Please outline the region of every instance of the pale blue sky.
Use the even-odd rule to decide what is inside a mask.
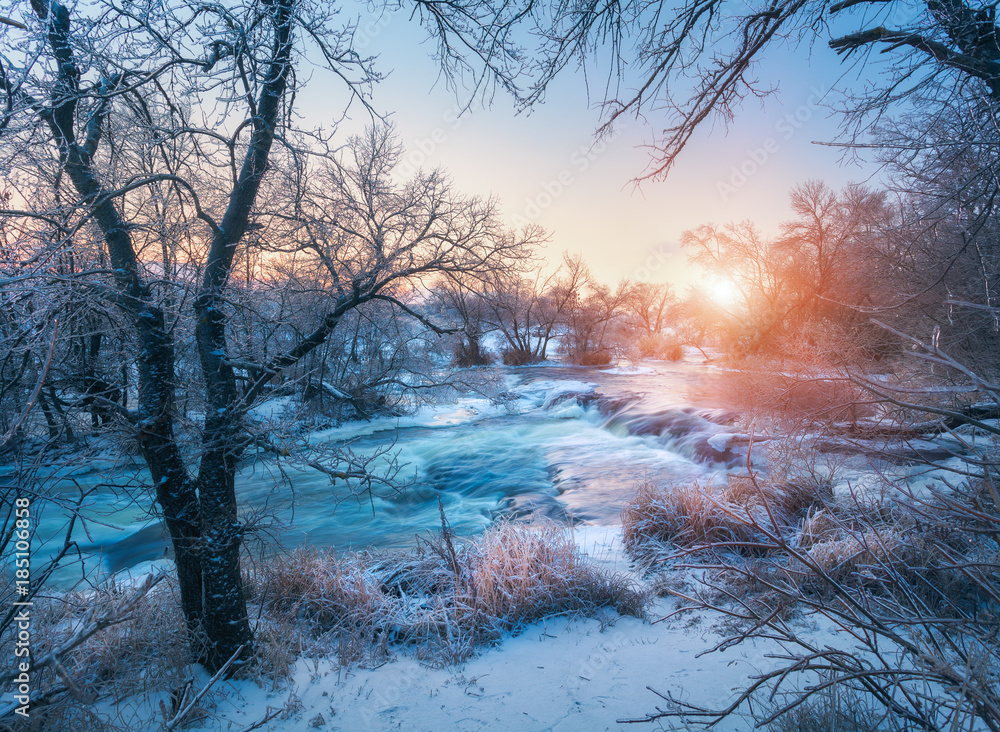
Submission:
[[[627,277],[685,284],[691,277],[677,243],[682,232],[705,223],[750,219],[772,232],[787,215],[787,192],[792,185],[816,177],[838,186],[871,178],[874,168],[838,164],[843,151],[811,143],[835,138],[838,124],[821,103],[834,100],[830,92],[845,71],[833,53],[818,43],[813,52],[773,49],[757,77],[778,85],[778,93],[762,103],[750,99],[726,132],[722,124],[703,128],[684,152],[665,182],[645,182],[637,190],[630,180],[644,170],[649,155],[640,147],[650,139],[650,129],[665,122],[651,113],[646,122],[632,120],[621,126],[616,139],[592,148],[600,114],[588,100],[583,75],[569,72],[553,84],[544,103],[527,114],[515,115],[511,99],[499,91],[491,107],[476,106],[457,118],[458,101],[439,78],[427,44],[420,45],[422,31],[401,12],[360,28],[355,40],[362,53],[379,54],[379,70],[392,73],[374,90],[373,105],[381,112],[390,113],[406,150],[406,160],[415,166],[446,168],[462,192],[498,196],[510,224],[537,223],[548,229],[552,237],[545,253],[555,262],[563,251],[582,254],[600,280],[611,282]],[[324,95],[315,85],[306,100],[299,99],[300,110],[318,122],[338,115],[343,99],[339,93]],[[345,131],[368,120],[361,107],[354,107]]]

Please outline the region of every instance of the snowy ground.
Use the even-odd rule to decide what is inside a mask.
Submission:
[[[601,621],[556,619],[535,625],[458,668],[432,669],[406,657],[373,670],[354,670],[343,674],[325,661],[315,664],[300,661],[290,690],[268,692],[250,684],[233,684],[234,693],[214,710],[233,724],[221,729],[241,729],[265,715],[267,708],[287,705],[290,693],[298,699],[297,711],[264,727],[273,730],[298,730],[310,727],[346,730],[510,730],[615,730],[636,727],[622,724],[619,720],[644,716],[657,700],[645,685],[686,692],[692,700],[721,705],[761,659],[734,652],[695,658],[717,639],[706,631],[681,625],[649,624],[629,617],[603,629]],[[729,729],[747,729],[752,723],[734,719]],[[204,729],[215,729],[215,721]]]
[[[775,649],[745,644],[732,650],[699,656],[721,640],[705,619],[674,618],[664,622],[651,622],[675,609],[673,599],[658,599],[647,621],[620,617],[612,612],[600,619],[554,618],[535,624],[459,666],[435,668],[403,655],[374,669],[340,669],[334,660],[298,660],[292,678],[276,689],[248,681],[219,682],[205,700],[210,716],[188,730],[246,730],[275,710],[284,711],[258,729],[286,732],[301,730],[398,730],[438,732],[442,730],[580,731],[661,729],[660,723],[633,725],[620,720],[640,718],[653,711],[660,700],[646,686],[676,694],[690,702],[715,707],[724,705],[755,671],[770,665],[764,654]],[[632,572],[621,549],[619,529],[612,527],[582,527],[574,535],[584,550],[609,571]],[[119,710],[123,718],[159,719],[158,696],[137,709]],[[753,721],[735,716],[715,729],[733,732],[752,728]],[[198,672],[196,687],[203,686],[208,675]],[[159,729],[158,721],[145,729]]]

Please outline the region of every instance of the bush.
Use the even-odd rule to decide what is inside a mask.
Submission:
[[[670,345],[660,352],[659,355],[661,359],[675,362],[683,360],[684,356],[684,350],[682,344],[675,343]]]
[[[636,340],[636,349],[641,357],[673,361],[681,361],[684,355],[683,346],[671,338],[659,333],[645,333]]]
[[[746,555],[758,555],[769,532],[790,533],[796,516],[827,499],[828,486],[812,486],[804,482],[781,484],[765,483],[750,475],[728,476],[727,484],[721,488],[703,487],[699,485],[658,487],[651,484],[643,484],[622,512],[623,537],[626,548],[634,556],[647,562],[656,560],[671,550],[711,546],[716,551],[722,549]]]
[[[748,510],[740,516],[758,537],[760,554],[754,561],[725,559],[712,545],[694,548],[716,565],[699,602],[689,608],[718,613],[736,630],[723,646],[764,637],[784,647],[778,667],[756,675],[729,708],[713,712],[693,707],[670,695],[664,697],[670,704],[646,719],[692,715],[707,725],[720,721],[760,696],[784,699],[768,713],[756,712],[757,721],[773,730],[827,730],[839,718],[847,729],[923,730],[1000,729],[1000,658],[996,644],[997,619],[1000,615],[1000,500],[991,477],[954,487],[944,484],[918,496],[899,486],[896,501],[851,500],[807,511],[798,534],[775,531],[772,517],[783,511],[777,499],[766,490],[759,492],[768,520],[762,520],[760,511]],[[819,652],[812,636],[789,622],[790,608],[824,619],[846,644],[824,644]],[[866,705],[854,717],[851,709],[831,706],[831,699],[865,699]],[[738,484],[735,497],[752,505],[753,495]],[[867,721],[878,719],[877,727],[867,726]]]
[[[464,368],[489,365],[493,363],[493,355],[488,351],[482,348],[479,342],[474,340],[459,339],[455,345],[452,365]]]
[[[530,350],[514,348],[512,349],[506,349],[501,352],[501,357],[504,365],[513,366],[518,366],[525,365],[537,362],[537,358]]]
[[[611,364],[613,357],[612,351],[602,349],[597,351],[575,352],[571,355],[572,362],[581,366],[601,366]]]
[[[255,597],[290,626],[303,628],[316,643],[339,650],[344,663],[386,655],[390,644],[412,645],[421,656],[436,663],[458,662],[469,656],[478,645],[495,641],[506,631],[513,631],[546,616],[567,613],[591,614],[603,608],[641,617],[648,599],[624,577],[600,572],[580,553],[574,541],[562,530],[552,527],[537,529],[521,524],[498,523],[478,539],[455,546],[449,531],[433,541],[424,541],[412,552],[379,555],[351,554],[338,558],[328,552],[297,552],[286,560],[265,565],[253,583]]]

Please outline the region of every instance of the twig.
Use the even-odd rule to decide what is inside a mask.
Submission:
[[[263,718],[240,731],[241,732],[251,732],[254,730],[258,729],[281,714],[283,710],[279,709],[271,711],[269,710]]]
[[[240,645],[223,666],[215,673],[193,699],[168,722],[163,726],[163,732],[170,732],[183,722],[188,714],[240,656],[246,645]],[[268,720],[263,720],[263,723]]]

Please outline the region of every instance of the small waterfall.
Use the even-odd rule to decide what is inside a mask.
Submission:
[[[662,408],[652,410],[640,400],[633,399],[623,404],[611,404],[605,409],[598,402],[598,407],[606,417],[605,427],[611,431],[623,430],[631,435],[657,437],[666,448],[677,451],[693,460],[733,468],[740,464],[745,458],[734,452],[727,438],[730,433],[722,428],[733,425],[738,415],[720,410],[703,409],[687,406]]]
[[[734,452],[727,439],[732,433],[722,428],[732,427],[739,415],[725,410],[652,403],[641,394],[630,392],[609,396],[593,390],[585,391],[559,391],[545,401],[544,407],[550,410],[561,407],[571,400],[584,409],[596,412],[602,419],[602,427],[613,434],[656,437],[666,449],[675,451],[695,461],[735,468],[745,458]]]

